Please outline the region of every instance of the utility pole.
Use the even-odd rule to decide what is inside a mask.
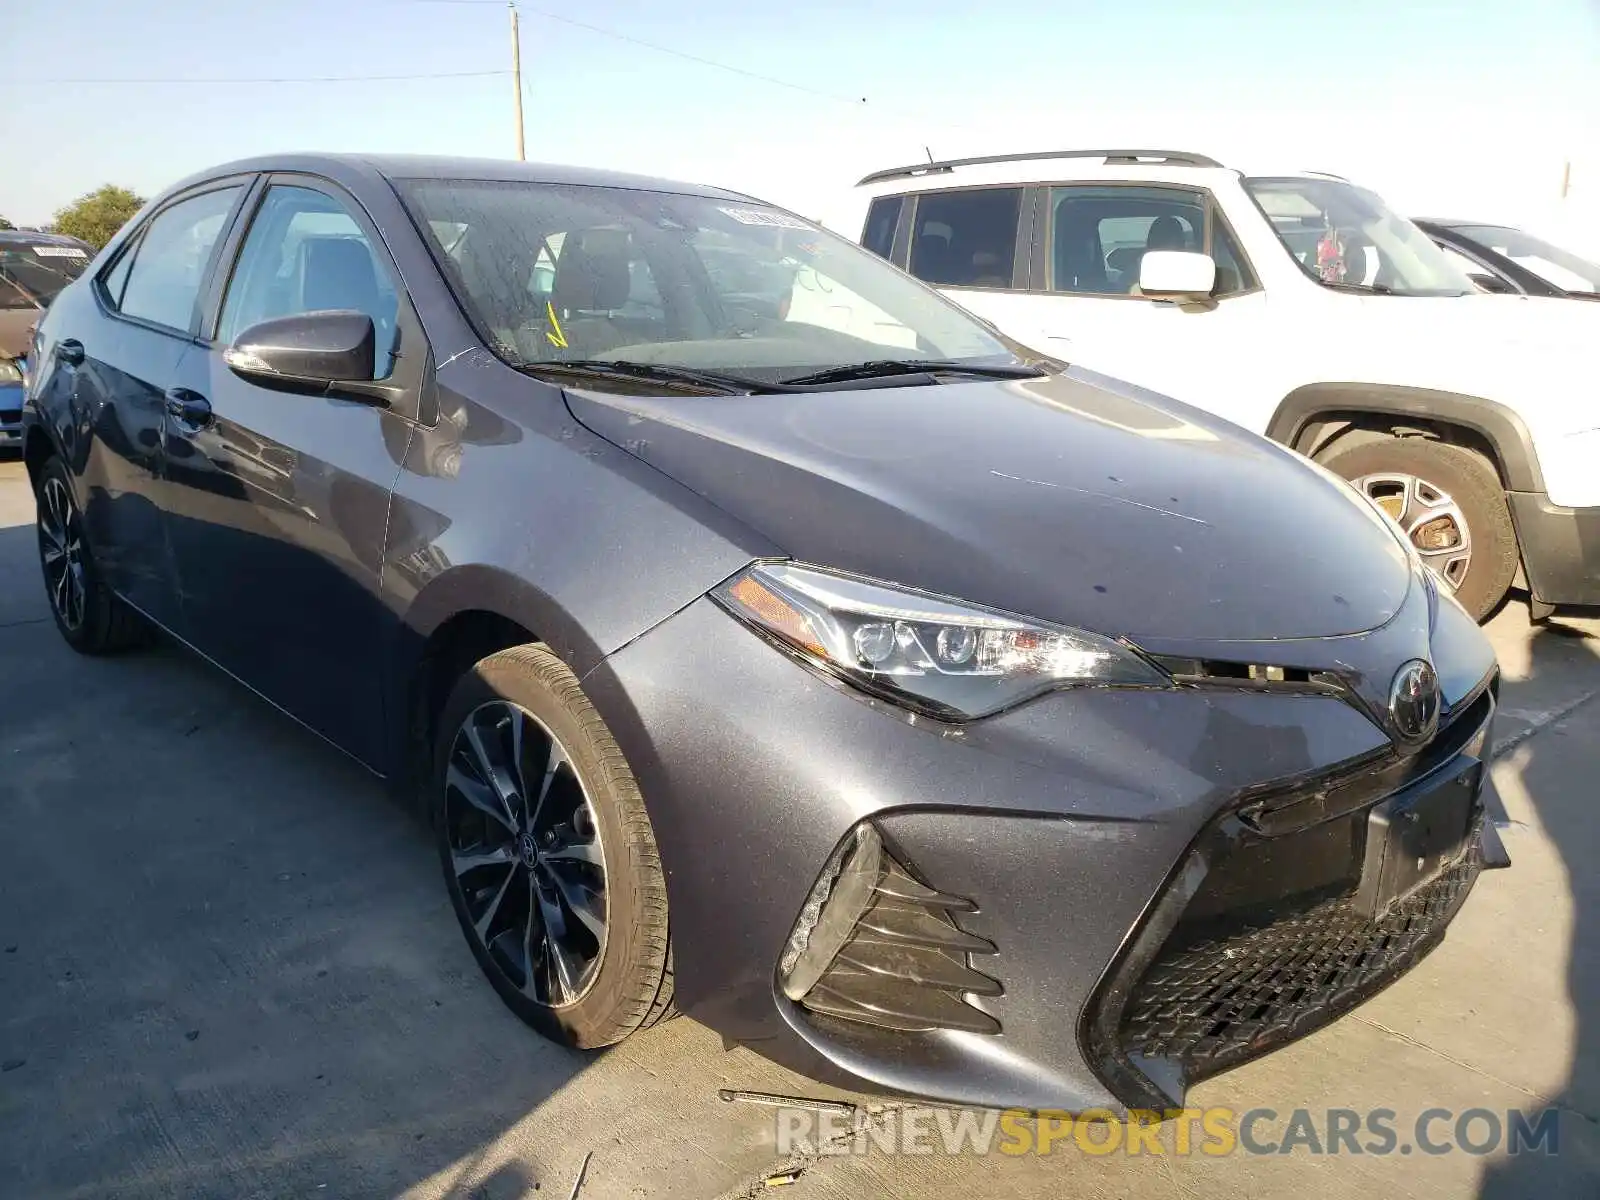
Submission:
[[[519,161],[525,161],[522,77],[520,62],[520,45],[519,18],[514,2],[507,5],[510,11],[512,71],[514,89],[516,156]]]
[[[1564,164],[1560,194],[1561,199],[1565,200],[1568,196],[1570,191],[1571,177],[1571,163],[1569,159]]]

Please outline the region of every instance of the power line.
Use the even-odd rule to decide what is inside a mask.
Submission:
[[[511,4],[519,11],[698,64],[816,97],[858,107],[867,104],[867,99],[819,89],[666,46],[613,29],[593,24],[563,15],[519,4]],[[508,0],[407,0],[411,3],[443,5],[492,5],[506,8]]]
[[[0,75],[0,83],[33,86],[84,85],[226,85],[336,83],[446,79],[501,76],[511,74],[509,70],[480,70],[476,71],[376,75],[355,75],[299,77],[164,78],[97,78],[29,79]],[[480,0],[451,0],[458,3],[484,1]]]

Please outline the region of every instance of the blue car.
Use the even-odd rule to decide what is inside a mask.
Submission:
[[[0,449],[21,446],[21,413],[27,351],[33,327],[41,313],[67,284],[80,275],[94,256],[93,248],[75,238],[24,231],[0,231]]]

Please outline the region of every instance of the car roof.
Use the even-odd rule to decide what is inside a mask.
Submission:
[[[84,248],[87,244],[72,236],[25,230],[0,230],[0,244],[21,245],[60,245]]]
[[[289,153],[252,157],[218,165],[183,180],[172,191],[216,178],[239,174],[277,171],[313,173],[344,181],[357,177],[390,179],[441,179],[599,186],[675,193],[721,199],[753,200],[746,194],[710,186],[609,170],[498,159],[432,155],[299,153]]]
[[[1515,228],[1503,222],[1476,220],[1449,219],[1433,217],[1412,218],[1414,223],[1429,225],[1444,229],[1483,228],[1510,229]]]

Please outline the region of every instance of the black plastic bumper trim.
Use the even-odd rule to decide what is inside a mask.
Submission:
[[[1544,492],[1508,492],[1508,498],[1521,549],[1525,572],[1535,600],[1558,606],[1600,606],[1600,507],[1570,508],[1552,504]]]

